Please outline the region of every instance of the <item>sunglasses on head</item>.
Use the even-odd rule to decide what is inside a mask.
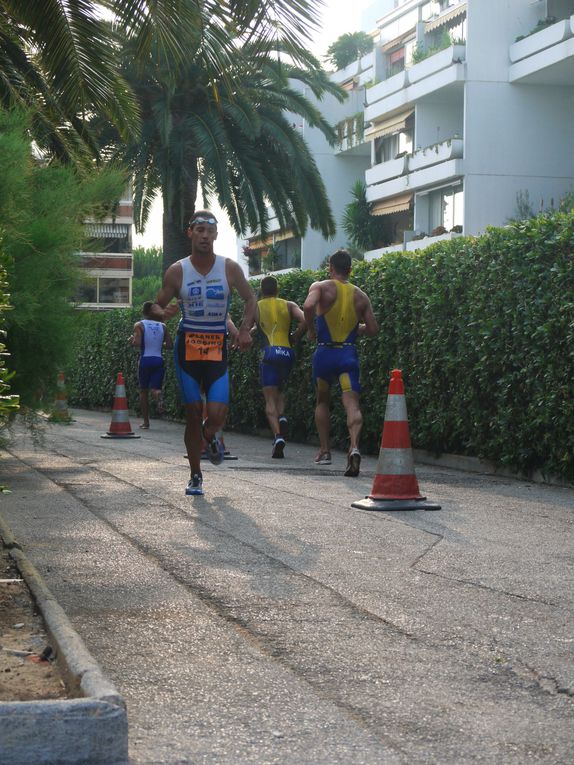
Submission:
[[[217,220],[213,217],[208,217],[198,216],[193,219],[190,223],[190,228],[196,224],[202,224],[200,223],[208,224],[217,225]]]

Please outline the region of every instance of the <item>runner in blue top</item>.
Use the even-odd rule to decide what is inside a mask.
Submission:
[[[142,313],[145,318],[134,325],[133,333],[128,340],[131,345],[140,349],[140,356],[138,368],[138,373],[140,392],[140,405],[143,421],[139,428],[149,429],[149,393],[150,389],[155,401],[158,414],[162,411],[161,394],[165,370],[162,350],[164,346],[169,349],[173,348],[173,343],[167,327],[160,321],[155,320],[157,309],[152,302],[148,301],[143,304]]]
[[[237,262],[214,253],[214,243],[217,237],[217,220],[209,210],[195,212],[189,224],[188,235],[191,240],[191,255],[173,264],[166,270],[162,286],[157,297],[157,304],[164,319],[173,316],[181,309],[181,317],[174,349],[175,367],[185,407],[186,418],[185,443],[192,473],[185,494],[192,495],[203,494],[200,464],[202,441],[207,442],[209,458],[214,465],[223,461],[223,447],[217,433],[224,427],[229,401],[229,381],[227,369],[227,349],[228,309],[231,290],[236,289],[245,304],[244,313],[237,337],[237,344],[241,351],[247,349],[252,343],[250,332],[256,313],[256,297]],[[202,390],[206,397],[207,419],[202,423],[203,404]]]

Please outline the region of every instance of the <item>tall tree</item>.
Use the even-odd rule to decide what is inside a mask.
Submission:
[[[337,70],[343,69],[347,66],[368,53],[373,49],[373,40],[364,30],[351,33],[346,33],[340,36],[336,41],[331,44],[327,50],[326,60]]]
[[[176,78],[159,56],[151,56],[143,73],[127,50],[123,73],[137,96],[142,116],[141,141],[120,146],[120,153],[133,171],[136,226],[143,231],[152,200],[159,190],[164,203],[163,236],[164,261],[166,266],[186,254],[185,226],[194,211],[198,190],[206,200],[216,198],[238,234],[248,228],[265,231],[267,226],[267,203],[271,205],[282,227],[302,234],[309,225],[330,237],[335,228],[325,189],[314,160],[295,122],[303,118],[308,124],[321,130],[332,144],[337,137],[316,107],[301,93],[306,85],[317,97],[329,92],[342,101],[345,93],[330,81],[317,60],[307,52],[299,49],[296,63],[281,41],[271,40],[263,47],[260,41],[236,46],[232,63],[223,71],[215,74],[194,60],[178,69]]]
[[[315,10],[322,0],[0,0],[0,106],[26,108],[33,116],[31,128],[38,143],[50,153],[66,159],[98,154],[98,137],[89,130],[86,117],[95,113],[104,115],[116,128],[124,140],[134,136],[139,126],[136,102],[118,71],[115,55],[125,40],[129,41],[136,58],[145,60],[153,47],[161,50],[165,60],[175,65],[191,55],[186,37],[194,37],[193,51],[211,71],[224,71],[233,53],[229,32],[266,41],[280,25],[284,36],[291,44],[306,35],[313,24]],[[113,31],[106,22],[106,15],[115,20]]]
[[[114,200],[118,198],[126,182],[125,172],[94,168],[80,174],[73,167],[41,163],[34,159],[30,148],[28,118],[14,111],[8,113],[0,110],[0,164],[2,171],[0,178],[1,263],[5,263],[10,289],[10,303],[14,310],[8,311],[4,317],[7,333],[6,344],[11,355],[8,363],[15,376],[11,384],[13,392],[19,394],[23,405],[34,405],[43,391],[54,387],[57,373],[72,345],[74,310],[70,301],[80,277],[77,254],[81,249],[85,234],[83,222],[87,216],[99,217],[109,211]]]

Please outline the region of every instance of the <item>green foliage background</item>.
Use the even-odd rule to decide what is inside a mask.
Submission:
[[[441,242],[414,253],[391,253],[371,263],[355,263],[352,280],[369,294],[382,330],[377,338],[360,340],[362,367],[363,450],[378,453],[391,369],[403,369],[413,447],[434,451],[475,455],[526,473],[538,469],[574,480],[574,260],[574,213],[553,212],[501,229],[489,229],[484,236]],[[129,370],[128,390],[131,407],[136,405],[137,388],[135,380],[137,353],[127,347],[127,338],[140,311],[88,316],[72,373],[74,384],[72,403],[84,406],[110,406],[116,372]],[[258,379],[258,351],[254,349],[244,354],[233,352],[229,361],[233,393],[228,426],[250,432],[267,426]],[[289,383],[287,411],[293,439],[310,442],[315,436],[310,344],[304,340],[296,349],[297,361]],[[325,272],[296,271],[279,277],[281,296],[302,303],[313,280],[327,276]],[[348,443],[345,421],[337,392],[333,406],[333,441],[343,447]],[[181,414],[171,362],[165,391],[170,413],[175,417]],[[242,310],[235,300],[231,312],[237,322]]]
[[[42,399],[51,400],[50,394],[55,388],[58,370],[66,363],[72,346],[75,312],[71,303],[79,277],[77,252],[83,250],[84,228],[83,221],[90,216],[99,218],[112,208],[114,201],[120,198],[125,182],[125,175],[117,171],[94,168],[80,172],[70,167],[40,162],[32,154],[28,130],[30,117],[16,111],[0,111],[0,219],[2,223],[2,244],[13,309],[5,315],[6,343],[10,355],[9,368],[15,372],[12,384],[13,392],[18,394],[23,405],[36,406]]]

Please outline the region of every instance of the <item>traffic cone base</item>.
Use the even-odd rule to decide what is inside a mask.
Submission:
[[[353,502],[351,506],[358,509],[373,511],[398,511],[421,510],[431,511],[440,510],[441,506],[435,503],[426,501],[426,497],[421,497],[418,499],[407,500],[403,499],[390,500],[378,499],[373,499],[369,496],[364,499]]]
[[[127,403],[124,378],[122,373],[120,372],[117,377],[113,407],[112,412],[112,420],[109,429],[106,434],[101,435],[102,438],[118,439],[119,438],[140,438],[141,436],[134,433],[131,428]]]

